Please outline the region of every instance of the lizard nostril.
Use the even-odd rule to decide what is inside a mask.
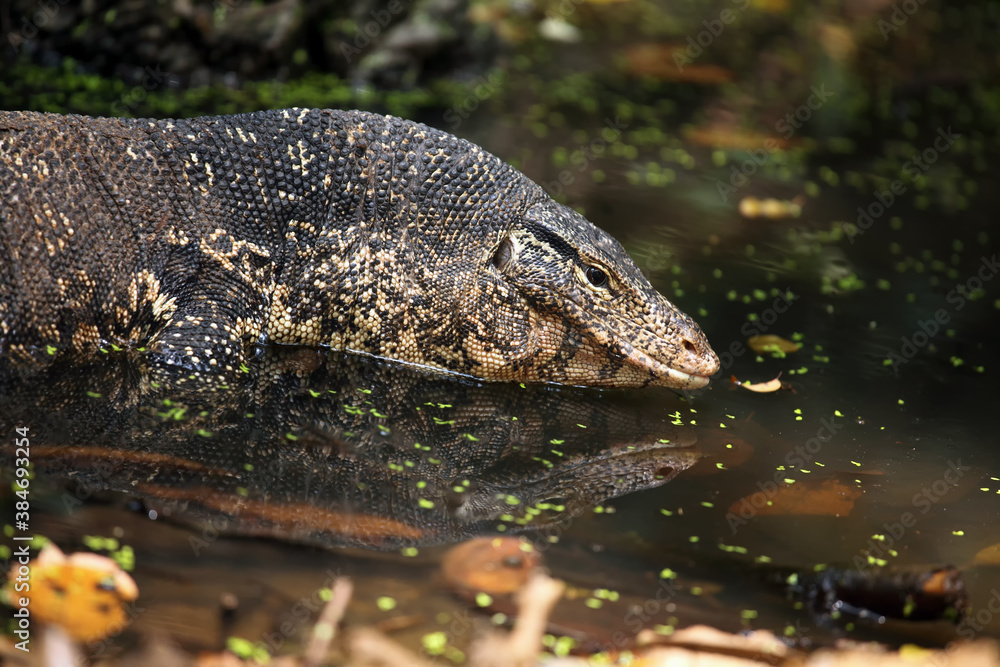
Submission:
[[[693,354],[696,350],[694,343],[687,339],[682,340],[682,345],[685,350]]]

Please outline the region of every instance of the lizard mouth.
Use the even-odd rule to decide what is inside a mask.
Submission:
[[[697,389],[706,386],[709,382],[709,375],[685,371],[662,362],[639,350],[626,341],[621,341],[620,345],[627,361],[633,366],[644,369],[653,376],[649,384],[656,386],[665,386],[680,389]]]

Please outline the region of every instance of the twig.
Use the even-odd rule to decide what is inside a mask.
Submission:
[[[336,578],[333,583],[331,598],[324,607],[312,631],[312,635],[307,646],[303,662],[304,667],[318,667],[325,657],[332,641],[336,635],[337,626],[344,614],[352,594],[353,586],[349,578]]]
[[[475,643],[470,652],[470,663],[482,667],[528,667],[536,664],[538,655],[542,648],[542,639],[546,629],[550,612],[565,590],[565,583],[551,578],[544,573],[536,572],[529,579],[525,585],[517,595],[518,615],[513,630],[505,636],[494,633],[488,634]]]

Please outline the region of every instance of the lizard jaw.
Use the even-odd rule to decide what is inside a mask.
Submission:
[[[622,340],[623,351],[628,362],[635,367],[645,369],[652,377],[649,384],[655,386],[664,386],[679,389],[697,389],[706,386],[709,382],[709,376],[682,371],[652,357]]]

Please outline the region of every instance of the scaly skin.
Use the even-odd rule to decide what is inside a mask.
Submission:
[[[19,112],[0,113],[0,358],[47,360],[67,349],[91,353],[108,344],[141,348],[157,363],[182,365],[202,379],[227,379],[241,366],[254,342],[328,346],[466,374],[483,379],[617,387],[659,385],[677,388],[701,388],[718,368],[718,360],[697,324],[652,288],[618,242],[572,210],[551,200],[540,187],[499,159],[466,141],[419,124],[364,112],[292,109],[179,120],[124,120]]]

